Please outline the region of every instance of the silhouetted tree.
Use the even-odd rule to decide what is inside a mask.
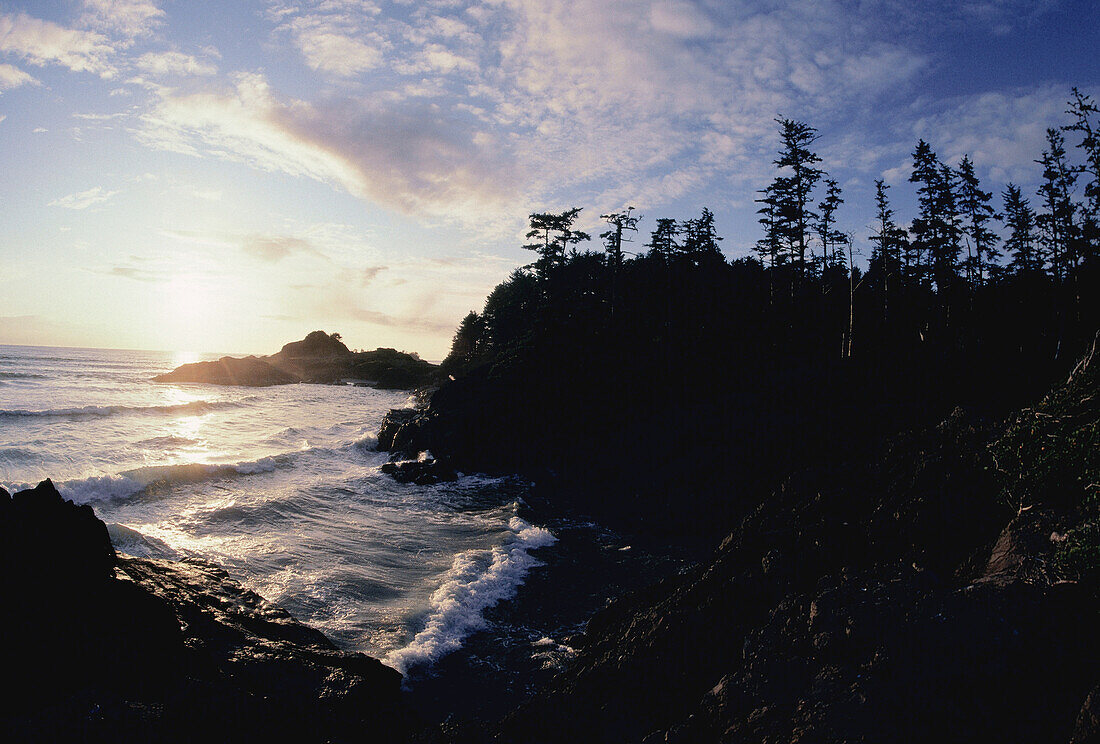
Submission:
[[[833,257],[830,246],[841,246],[846,237],[844,233],[835,230],[835,212],[844,201],[841,197],[841,190],[836,180],[829,178],[824,181],[826,188],[826,194],[824,198],[818,205],[818,212],[815,228],[822,248],[821,265],[821,270],[823,277],[830,265],[840,265],[843,261],[843,248],[837,251],[838,255]]]
[[[717,233],[714,220],[714,214],[705,206],[699,217],[683,221],[680,225],[680,230],[683,235],[682,252],[697,265],[722,259],[719,243],[723,240]]]
[[[667,218],[658,218],[656,229],[651,233],[650,242],[645,245],[651,249],[651,255],[658,258],[666,264],[670,263],[673,257],[680,249],[678,239],[680,232],[680,227],[675,219]]]
[[[967,255],[966,267],[967,276],[971,283],[979,285],[983,284],[987,267],[993,267],[1000,254],[995,248],[1000,239],[987,225],[995,216],[995,212],[990,203],[993,194],[982,190],[972,162],[968,155],[963,158],[958,170],[959,198],[958,203],[965,220],[963,230],[967,239]]]
[[[471,311],[462,320],[453,338],[451,349],[441,366],[444,371],[451,374],[464,369],[475,361],[476,357],[482,352],[483,338],[485,334],[485,321],[477,312]]]
[[[1005,242],[1005,249],[1012,257],[1009,267],[1014,273],[1040,272],[1043,267],[1043,260],[1040,254],[1035,235],[1036,218],[1028,199],[1022,196],[1020,188],[1010,182],[1002,193],[1003,205],[1003,223],[1010,233]]]
[[[893,221],[894,211],[890,206],[886,191],[890,187],[880,179],[875,181],[876,193],[876,222],[877,232],[870,237],[870,241],[875,245],[870,258],[870,265],[880,276],[883,305],[883,320],[887,321],[889,314],[889,301],[891,278],[898,278],[901,270],[903,248],[906,241],[905,231],[898,227]]]
[[[1043,166],[1043,180],[1038,190],[1044,211],[1037,216],[1037,222],[1041,231],[1052,273],[1058,278],[1065,278],[1076,264],[1076,246],[1077,234],[1074,218],[1076,207],[1071,197],[1077,176],[1075,170],[1067,163],[1063,136],[1059,130],[1051,128],[1047,129],[1047,147],[1038,163]]]
[[[1079,175],[1085,175],[1088,179],[1084,187],[1085,202],[1082,206],[1081,233],[1083,248],[1088,257],[1095,258],[1100,254],[1100,121],[1095,120],[1100,116],[1100,110],[1090,96],[1082,94],[1075,86],[1072,90],[1073,99],[1068,103],[1069,107],[1066,112],[1075,119],[1071,124],[1063,126],[1061,130],[1076,132],[1081,136],[1081,141],[1075,146],[1084,152],[1084,163],[1076,169]]]
[[[611,313],[614,317],[618,304],[618,283],[623,261],[623,242],[630,242],[630,238],[624,235],[628,232],[638,232],[637,224],[641,218],[641,214],[637,216],[632,215],[634,207],[626,207],[626,212],[617,212],[601,215],[604,220],[610,225],[610,229],[604,232],[600,236],[605,245],[611,272],[610,307]]]
[[[806,275],[806,255],[811,224],[816,216],[810,207],[811,193],[825,172],[815,166],[822,160],[809,148],[819,137],[816,129],[806,123],[789,119],[776,119],[780,126],[781,148],[774,164],[788,175],[777,177],[771,187],[775,201],[780,232],[797,263],[797,270],[800,278]]]
[[[590,236],[586,232],[571,229],[582,208],[574,208],[561,213],[535,213],[530,215],[530,229],[526,235],[527,238],[536,238],[535,242],[524,245],[525,249],[532,250],[539,254],[539,258],[534,264],[537,276],[545,278],[552,269],[564,262],[567,252],[571,249],[575,251],[575,245],[580,242],[589,240]]]
[[[954,173],[947,165],[941,164],[932,148],[922,138],[913,153],[914,167],[909,181],[918,184],[919,216],[913,220],[911,228],[916,260],[912,268],[919,281],[934,280],[938,292],[944,292],[955,276],[958,253],[960,248],[958,211],[954,189]]]

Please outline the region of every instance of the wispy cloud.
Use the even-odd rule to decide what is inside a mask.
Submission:
[[[90,72],[105,78],[113,77],[118,72],[111,59],[116,51],[107,37],[97,32],[67,28],[52,22],[35,18],[23,13],[13,14],[0,14],[0,51],[16,55],[34,65],[60,64],[75,72]]]
[[[109,34],[129,39],[133,39],[149,35],[164,22],[165,12],[150,0],[83,0],[84,10],[81,19],[82,25]]]
[[[29,84],[38,84],[38,80],[24,70],[8,64],[0,64],[0,91],[8,90]]]
[[[293,254],[321,255],[309,242],[301,238],[293,236],[275,236],[255,235],[244,238],[241,244],[242,250],[247,254],[268,262],[277,262]]]
[[[163,52],[149,52],[142,55],[135,60],[134,65],[140,70],[150,75],[159,76],[209,76],[217,73],[217,66],[210,62],[199,59],[195,56],[176,51],[165,51]]]
[[[49,202],[48,206],[53,206],[76,210],[82,210],[108,201],[119,192],[115,191],[105,191],[100,185],[85,191],[64,196]]]

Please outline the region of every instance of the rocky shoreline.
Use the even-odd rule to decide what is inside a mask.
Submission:
[[[1069,378],[1038,404],[997,423],[958,410],[940,425],[893,438],[882,450],[865,457],[797,470],[745,516],[712,556],[693,570],[616,600],[588,622],[586,632],[570,642],[578,651],[565,670],[501,721],[446,725],[437,734],[439,742],[566,742],[586,740],[637,742],[1061,741],[1076,744],[1100,741],[1100,643],[1100,561],[1095,553],[1100,443],[1100,357],[1096,341]],[[453,468],[445,449],[448,420],[431,404],[426,409],[391,411],[379,435],[379,444],[413,472]],[[415,457],[429,448],[441,458]]]
[[[175,562],[116,556],[105,527],[90,508],[65,501],[48,479],[37,487],[11,495],[0,489],[0,532],[5,570],[2,581],[7,610],[2,617],[3,667],[9,680],[17,680],[16,689],[5,693],[0,731],[6,741],[363,741],[406,741],[412,719],[402,703],[399,673],[364,655],[338,650],[323,634],[294,620],[289,614],[236,584],[218,567],[195,559]]]
[[[400,675],[370,657],[338,650],[325,638],[202,561],[165,562],[116,555],[105,527],[90,508],[65,501],[49,481],[13,495],[0,492],[4,592],[10,609],[2,618],[4,668],[21,684],[5,698],[0,730],[12,741],[226,740],[501,742],[662,742],[1053,741],[1080,744],[1100,740],[1100,643],[1100,564],[1094,554],[1100,450],[1100,355],[1095,344],[1070,377],[1038,404],[997,423],[958,411],[940,425],[893,438],[881,451],[840,462],[798,469],[746,514],[711,556],[691,569],[613,600],[569,640],[570,657],[505,715],[477,722],[461,714],[427,730],[400,689]],[[449,477],[455,468],[448,458],[420,454],[440,443],[429,435],[448,422],[430,407],[391,412],[379,432],[379,448],[395,452],[394,476],[411,480]]]

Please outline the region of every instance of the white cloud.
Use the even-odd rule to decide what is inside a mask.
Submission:
[[[193,155],[205,155],[244,163],[259,168],[331,183],[357,195],[400,210],[475,221],[483,217],[483,211],[497,211],[514,192],[509,186],[509,167],[498,157],[500,149],[491,138],[475,138],[464,122],[451,120],[431,105],[410,104],[390,106],[350,99],[329,100],[322,104],[277,99],[264,78],[253,74],[239,76],[235,90],[184,94],[166,91],[156,109],[143,117],[139,136],[152,147]]]
[[[39,83],[32,75],[12,65],[0,63],[0,91],[8,90],[16,88],[26,84],[31,84],[35,85]]]
[[[216,65],[187,54],[176,51],[167,51],[163,52],[150,52],[142,55],[133,63],[137,68],[151,75],[158,76],[209,76],[217,73]]]
[[[105,203],[118,193],[118,191],[106,191],[101,187],[97,186],[85,191],[61,197],[50,202],[47,206],[53,206],[76,210],[82,210],[95,205]]]
[[[67,28],[52,22],[31,17],[23,12],[16,15],[0,14],[0,51],[16,55],[35,65],[60,64],[75,72],[90,72],[109,79],[117,72],[110,60],[115,50],[106,37],[98,33]]]
[[[269,14],[278,21],[277,31],[290,37],[295,47],[312,69],[346,78],[382,65],[385,42],[380,34],[367,29],[367,24],[378,12],[377,7],[369,3],[323,2],[305,12],[299,13],[295,9],[279,8]]]
[[[163,22],[166,13],[150,0],[84,0],[84,12],[82,18],[83,25],[111,35],[119,35],[127,39],[134,39],[149,35]]]

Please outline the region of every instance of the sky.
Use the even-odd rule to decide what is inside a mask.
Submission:
[[[845,190],[838,222],[866,255],[875,178],[886,179],[903,223],[913,216],[908,154],[922,137],[949,163],[969,153],[987,189],[999,192],[1009,179],[1034,191],[1046,127],[1061,125],[1072,85],[1100,98],[1100,10],[1094,0],[544,0],[67,0],[0,3],[0,281],[0,343],[266,353],[313,330],[339,331],[351,348],[396,347],[436,360],[445,356],[458,321],[514,270],[535,258],[522,247],[528,213],[584,207],[580,227],[598,236],[601,214],[633,205],[643,215],[641,244],[658,217],[689,218],[710,207],[729,259],[747,255],[759,235],[753,198],[774,176],[777,116],[815,125],[823,165]]]

